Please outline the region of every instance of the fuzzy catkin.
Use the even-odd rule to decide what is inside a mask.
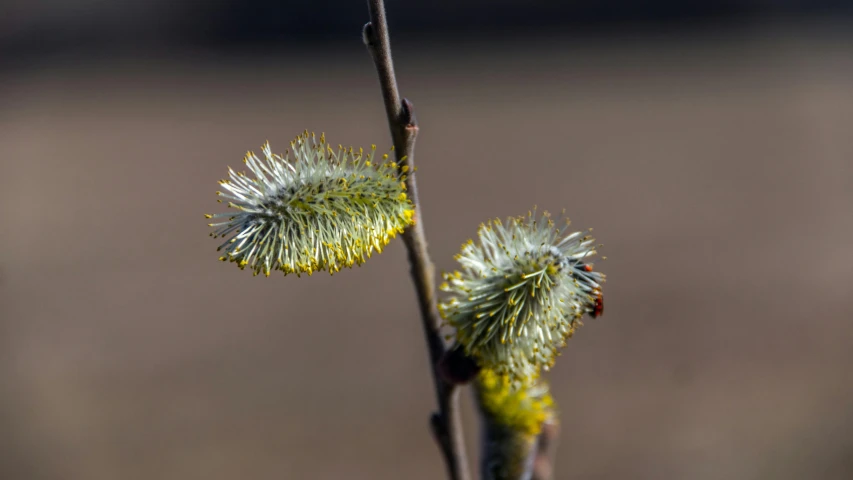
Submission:
[[[234,262],[242,269],[248,266],[255,274],[262,273],[269,276],[272,270],[298,274],[325,270],[332,274],[344,268],[362,264],[375,251],[380,253],[385,245],[414,221],[414,209],[405,192],[406,167],[400,167],[383,156],[384,161],[377,164],[374,160],[375,146],[366,154],[360,149],[331,148],[322,134],[319,139],[306,131],[291,143],[292,159],[289,152],[282,156],[272,153],[268,143],[263,146],[263,160],[250,151],[243,160],[252,173],[252,177],[229,168],[229,178],[220,182],[225,191],[217,192],[235,212],[208,214],[207,218],[225,219],[208,225],[215,228],[212,236],[227,239],[217,249],[225,251],[219,260]]]
[[[565,235],[568,224],[558,228],[547,212],[541,215],[529,211],[528,216],[510,218],[505,221],[493,220],[481,225],[478,232],[480,243],[469,240],[455,257],[463,269],[445,275],[441,288],[452,296],[438,306],[445,322],[456,329],[456,339],[481,366],[508,377],[517,385],[537,378],[541,370],[552,366],[559,350],[574,332],[584,314],[596,316],[601,313],[603,273],[594,272],[588,258],[596,254],[593,237],[579,231]]]
[[[493,370],[483,369],[477,377],[477,398],[482,416],[483,440],[483,447],[481,468],[482,478],[492,480],[517,480],[530,477],[532,469],[532,463],[535,459],[537,442],[545,422],[556,422],[556,407],[545,383],[541,379],[519,388],[513,388],[508,378],[497,374]]]

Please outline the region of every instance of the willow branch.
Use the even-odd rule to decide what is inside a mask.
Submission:
[[[402,234],[408,253],[412,277],[416,290],[435,388],[438,410],[432,414],[430,422],[433,433],[440,447],[451,480],[469,480],[469,475],[458,405],[458,389],[452,384],[443,379],[439,372],[439,362],[446,348],[439,331],[440,319],[437,308],[433,265],[428,253],[416,181],[414,158],[414,149],[418,128],[412,104],[400,96],[394,71],[390,42],[383,0],[368,0],[370,22],[365,25],[362,38],[373,58],[377,71],[397,160],[401,167],[408,167],[406,180],[407,192],[414,206],[416,222]]]

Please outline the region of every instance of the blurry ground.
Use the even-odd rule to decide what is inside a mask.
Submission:
[[[415,103],[422,128],[417,150],[425,224],[439,269],[452,269],[454,252],[488,217],[521,214],[534,204],[557,212],[564,206],[579,228],[593,226],[609,259],[598,266],[608,274],[606,315],[582,328],[550,376],[564,415],[556,470],[562,479],[847,479],[853,477],[853,298],[853,215],[853,38],[817,29],[810,35],[786,35],[776,31],[679,43],[559,44],[453,45],[437,51],[403,43],[396,48],[402,90]],[[62,57],[48,67],[3,73],[0,94],[0,247],[0,479],[33,480],[442,478],[443,468],[426,426],[433,399],[403,248],[399,241],[358,270],[306,278],[257,278],[218,261],[202,213],[215,210],[216,181],[267,138],[279,152],[303,129],[324,130],[333,143],[389,146],[387,128],[370,59],[357,40],[332,52],[285,52],[272,56],[221,59],[200,53],[91,62]],[[473,448],[477,431],[467,400],[468,432]]]

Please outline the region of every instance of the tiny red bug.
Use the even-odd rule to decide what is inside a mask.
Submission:
[[[603,295],[601,291],[598,291],[595,300],[594,309],[591,315],[594,318],[601,316],[603,313]]]

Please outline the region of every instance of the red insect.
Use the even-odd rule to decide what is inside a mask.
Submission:
[[[597,318],[603,314],[603,295],[601,291],[598,291],[596,296],[594,305],[594,309],[591,315],[593,318]]]

